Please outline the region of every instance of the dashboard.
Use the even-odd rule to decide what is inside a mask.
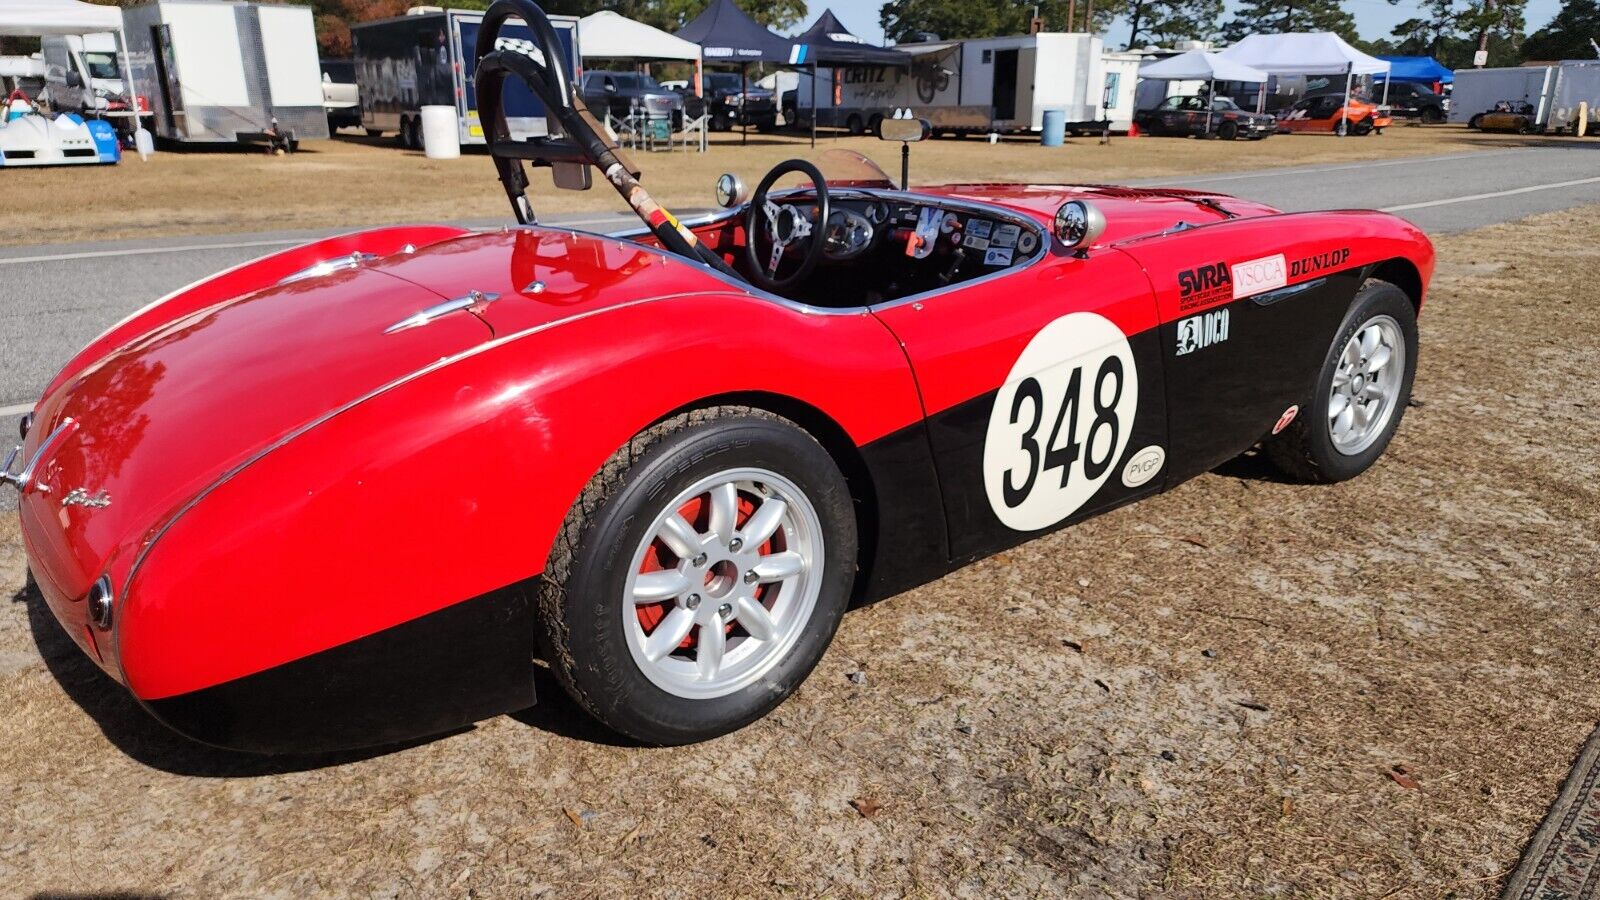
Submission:
[[[852,260],[883,244],[897,249],[909,259],[952,258],[957,269],[998,270],[1026,260],[1038,250],[1041,235],[1035,227],[1020,222],[981,214],[959,206],[922,203],[900,197],[884,198],[869,196],[832,198],[829,219],[824,228],[824,260],[839,262]]]

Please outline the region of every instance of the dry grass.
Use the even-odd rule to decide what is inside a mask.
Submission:
[[[0,528],[0,632],[0,882],[13,890],[169,892],[177,896],[847,896],[1491,897],[1555,792],[1575,749],[1600,716],[1593,676],[1600,662],[1599,443],[1600,296],[1591,277],[1600,231],[1594,207],[1441,239],[1443,265],[1424,318],[1418,398],[1387,458],[1363,478],[1331,488],[1284,485],[1247,459],[1155,499],[1034,542],[847,617],[835,645],[807,685],[772,717],[740,733],[697,747],[661,751],[610,745],[544,680],[541,706],[456,735],[365,758],[263,761],[211,752],[169,736],[81,657],[26,589],[14,522]],[[869,819],[850,806],[859,799],[882,805]]]
[[[6,202],[0,209],[0,233],[9,245],[159,236],[507,217],[507,205],[487,156],[478,150],[453,161],[438,161],[367,138],[341,137],[336,140],[306,143],[300,154],[274,158],[255,151],[194,151],[161,153],[142,163],[135,156],[114,167],[76,167],[7,171],[3,180]],[[1093,138],[1073,139],[1065,148],[1045,148],[1020,138],[991,146],[976,140],[927,142],[913,150],[913,180],[924,183],[970,180],[1102,182],[1276,166],[1351,161],[1491,149],[1528,140],[1517,136],[1476,134],[1455,126],[1392,128],[1382,135],[1344,139],[1313,135],[1280,135],[1258,143],[1179,139],[1117,139],[1105,146]],[[648,187],[668,207],[708,207],[716,175],[732,169],[752,183],[777,161],[811,153],[804,138],[752,135],[749,146],[740,147],[736,135],[718,135],[710,153],[636,153]],[[624,209],[619,198],[603,185],[587,193],[553,191],[545,175],[534,176],[536,208],[543,213]],[[819,148],[855,148],[878,160],[889,171],[898,173],[898,146],[866,138],[819,139]]]

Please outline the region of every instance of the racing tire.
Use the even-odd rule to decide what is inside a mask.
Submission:
[[[1347,136],[1350,132],[1350,128],[1348,119],[1341,119],[1334,124],[1333,133],[1339,137]]]
[[[1238,127],[1237,123],[1230,121],[1225,121],[1218,126],[1217,133],[1219,138],[1230,141],[1238,139]]]
[[[646,744],[677,745],[707,740],[743,727],[777,707],[810,673],[831,641],[850,598],[855,576],[857,545],[854,505],[846,481],[828,451],[795,423],[762,409],[726,406],[677,415],[639,434],[605,463],[569,510],[537,586],[539,639],[556,678],[579,705],[614,731]],[[757,547],[744,548],[739,539],[750,528],[769,536]]]
[[[846,129],[851,136],[862,136],[865,132],[865,124],[859,115],[853,114],[847,118],[846,125]]]
[[[1469,120],[1467,124],[1468,129],[1473,130],[1480,130],[1481,126],[1482,114],[1474,114]]]
[[[1410,400],[1418,349],[1415,309],[1410,298],[1394,284],[1369,278],[1358,292],[1335,337],[1317,381],[1314,397],[1285,429],[1263,440],[1263,454],[1285,475],[1307,483],[1328,483],[1346,480],[1364,472],[1382,455],[1399,425]]]

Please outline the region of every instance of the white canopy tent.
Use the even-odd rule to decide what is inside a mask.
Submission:
[[[109,32],[121,34],[123,25],[120,10],[116,7],[95,5],[77,0],[7,0],[0,4],[0,35],[13,36],[75,35]]]
[[[702,50],[698,45],[646,24],[629,19],[613,11],[603,10],[579,19],[579,42],[582,55],[587,58],[599,58],[645,60],[682,60],[700,63]]]
[[[1308,75],[1346,73],[1345,103],[1347,107],[1353,78],[1357,75],[1387,74],[1392,66],[1389,62],[1359,51],[1333,32],[1261,34],[1249,36],[1218,54],[1226,59],[1258,69],[1271,75]],[[1386,77],[1383,102],[1387,103],[1388,81]]]
[[[1145,79],[1190,81],[1203,80],[1211,84],[1207,99],[1207,133],[1210,133],[1213,111],[1211,98],[1215,91],[1215,81],[1233,81],[1253,83],[1265,83],[1269,76],[1266,72],[1201,49],[1196,49],[1166,59],[1144,63],[1140,66],[1139,77]]]

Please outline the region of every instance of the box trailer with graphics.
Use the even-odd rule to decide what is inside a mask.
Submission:
[[[459,137],[462,144],[484,144],[484,139],[475,99],[475,47],[483,12],[420,6],[403,16],[356,25],[351,29],[355,63],[355,75],[362,106],[362,124],[371,135],[397,134],[405,147],[421,147],[421,108],[430,104],[456,107]],[[503,97],[509,129],[514,140],[548,135],[543,106],[519,79],[507,80]],[[549,16],[557,36],[568,56],[572,73],[581,76],[576,16]],[[529,29],[519,20],[511,20],[502,28],[497,47],[512,47],[537,55]]]
[[[913,55],[912,68],[876,67],[818,68],[815,89],[815,113],[818,126],[845,128],[855,132],[872,129],[878,120],[906,107],[932,123],[936,133],[1025,132],[1041,130],[1045,109],[1063,108],[1069,131],[1125,130],[1131,121],[1139,58],[1138,54],[1105,54],[1100,38],[1081,33],[1043,33],[982,39],[899,44],[894,48]],[[813,105],[810,73],[802,69],[793,95],[797,124],[809,125]]]
[[[149,99],[154,114],[150,127],[157,138],[177,142],[265,142],[293,148],[300,140],[328,138],[312,9],[308,7],[279,4],[220,2],[216,0],[159,0],[122,11],[136,93]]]

